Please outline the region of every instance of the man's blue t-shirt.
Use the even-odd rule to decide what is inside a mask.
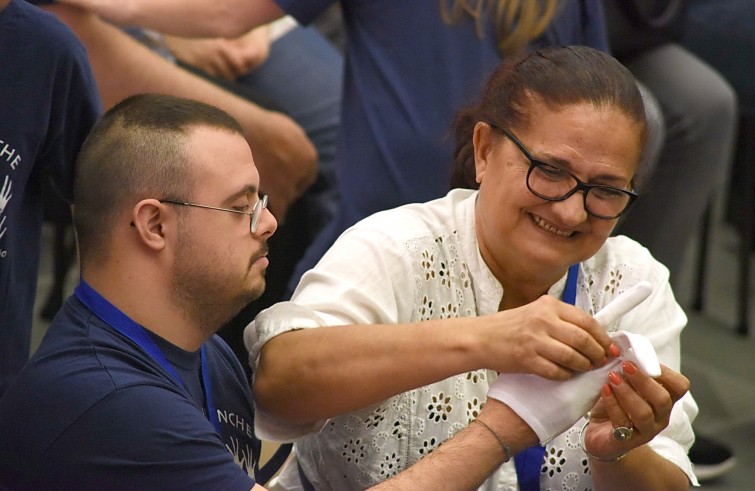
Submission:
[[[156,489],[249,490],[254,484],[261,444],[253,435],[253,412],[249,383],[236,356],[219,337],[214,336],[204,344],[214,404],[220,425],[220,436],[206,416],[199,367],[199,352],[187,352],[157,337],[152,337],[189,388],[176,381],[169,372],[131,340],[93,314],[77,297],[71,296],[56,316],[39,348],[0,400],[0,490],[4,485],[12,489]]]
[[[43,215],[42,185],[44,179],[52,179],[56,188],[70,201],[76,155],[87,134],[101,113],[100,101],[84,48],[72,32],[53,16],[21,0],[12,0],[0,14],[0,155],[0,396],[28,358],[40,251],[40,240]]]

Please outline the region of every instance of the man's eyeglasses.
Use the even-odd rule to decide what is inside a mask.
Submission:
[[[176,200],[164,199],[159,200],[160,202],[173,204],[177,205],[194,207],[240,214],[247,215],[250,217],[250,232],[254,234],[260,221],[263,209],[267,208],[268,200],[268,195],[262,195],[260,199],[255,204],[251,212],[209,206]]]
[[[530,192],[545,200],[552,201],[561,201],[565,200],[577,192],[582,191],[584,198],[584,206],[587,213],[600,219],[614,219],[620,217],[636,198],[637,194],[629,190],[602,184],[588,184],[582,181],[568,171],[554,165],[536,159],[516,137],[507,129],[488,123],[494,129],[503,133],[513,142],[527,159],[530,165],[526,179],[526,184]]]

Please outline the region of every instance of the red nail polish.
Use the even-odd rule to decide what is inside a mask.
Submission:
[[[608,384],[604,384],[602,388],[602,393],[604,397],[610,397],[612,396],[612,392],[609,385]]]
[[[629,375],[633,375],[637,373],[637,368],[632,362],[624,361],[622,364],[622,368],[624,372],[625,373]]]
[[[622,379],[621,378],[618,374],[614,372],[610,372],[608,376],[609,379],[612,384],[617,386],[621,384],[622,383]]]
[[[615,357],[619,357],[621,353],[620,349],[619,348],[616,344],[611,344],[610,348],[609,346],[609,351],[612,356]]]

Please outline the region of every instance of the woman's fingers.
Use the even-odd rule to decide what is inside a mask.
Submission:
[[[539,345],[535,349],[537,356],[551,363],[554,367],[558,367],[570,376],[577,372],[584,372],[589,370],[594,367],[592,360],[585,356],[577,349],[565,342],[553,336],[548,336],[543,338]]]
[[[496,347],[491,351],[498,360],[506,359],[511,362],[508,368],[494,362],[499,371],[532,373],[552,380],[564,380],[580,372],[584,372],[605,365],[609,358],[618,356],[621,352],[601,325],[591,316],[578,308],[563,302],[551,296],[545,295],[534,302],[525,306],[501,312],[493,329],[488,331],[490,335],[488,346]]]
[[[665,388],[674,403],[680,399],[689,391],[690,385],[690,380],[680,373],[673,370],[664,365],[661,365],[661,375],[654,380],[659,384]]]
[[[682,375],[662,365],[662,375],[657,379],[653,379],[639,371],[634,363],[625,361],[621,364],[624,377],[615,372],[609,374],[609,386],[617,404],[621,407],[621,412],[614,407],[611,413],[611,398],[606,398],[606,405],[611,420],[615,426],[626,426],[627,421],[632,426],[643,436],[643,440],[648,441],[667,426],[674,403],[686,393],[689,387],[689,381]]]
[[[601,399],[603,402],[603,409],[605,412],[605,416],[611,421],[614,428],[619,427],[627,427],[632,428],[634,424],[630,417],[621,405],[616,397],[614,397],[612,387],[608,383],[603,385],[601,392]]]
[[[615,346],[603,327],[598,324],[592,317],[580,309],[549,296],[545,296],[532,303],[533,311],[528,319],[531,326],[527,328],[542,333],[543,338],[536,351],[538,355],[542,356],[572,372],[580,372],[604,365],[608,355],[613,356],[618,355],[618,350]]]

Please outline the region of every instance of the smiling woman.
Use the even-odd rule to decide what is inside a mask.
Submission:
[[[257,404],[256,429],[263,438],[296,439],[297,466],[290,466],[283,478],[308,481],[317,489],[360,489],[379,483],[417,462],[478,417],[496,433],[499,453],[512,455],[522,451],[521,441],[486,412],[488,389],[499,373],[524,373],[560,381],[602,365],[619,351],[592,315],[630,287],[647,280],[654,290],[650,298],[606,328],[648,336],[665,370],[659,379],[650,379],[629,362],[609,375],[588,421],[570,421],[543,450],[554,459],[534,459],[534,478],[508,462],[481,478],[482,489],[519,489],[531,481],[542,489],[686,489],[694,477],[686,453],[693,437],[689,422],[697,412],[690,395],[672,407],[689,385],[679,373],[679,335],[686,319],[669,286],[667,270],[639,244],[624,237],[609,238],[618,217],[633,202],[636,176],[647,131],[642,98],[631,74],[612,57],[588,47],[548,48],[509,58],[493,73],[478,103],[460,112],[456,120],[456,187],[442,199],[407,205],[365,218],[343,234],[314,269],[304,275],[291,300],[263,311],[245,332],[251,360],[256,360],[254,389]],[[536,400],[522,402],[523,408],[564,404],[539,393]],[[631,429],[631,437],[619,441],[613,434],[616,427]],[[582,427],[585,449],[579,446]]]
[[[541,51],[538,56],[502,64],[494,73],[479,103],[459,113],[456,120],[457,154],[456,183],[480,189],[476,223],[481,255],[504,286],[506,307],[514,307],[528,303],[561,278],[569,265],[589,259],[603,246],[620,216],[637,196],[631,190],[646,132],[643,103],[631,74],[609,57],[594,50],[569,48]],[[601,76],[594,76],[591,70],[600,71]]]

